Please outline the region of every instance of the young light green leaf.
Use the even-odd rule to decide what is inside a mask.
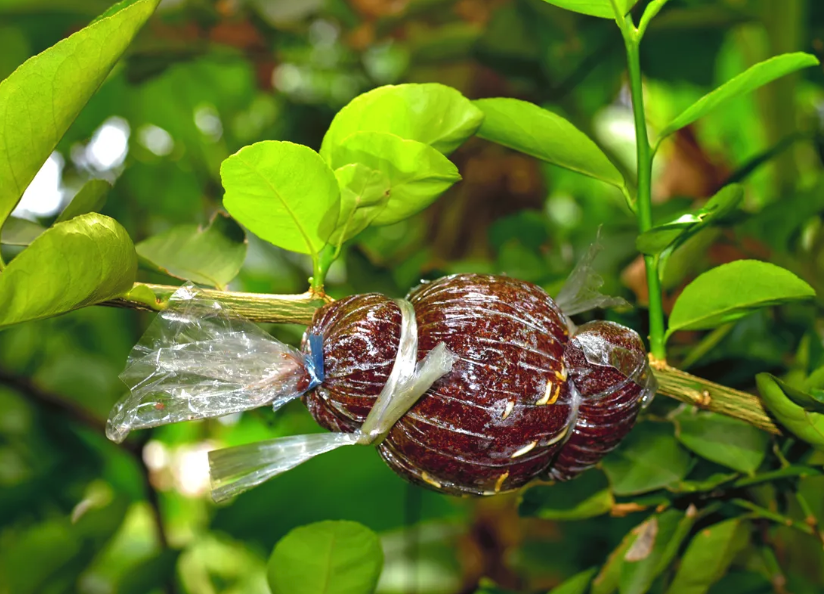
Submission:
[[[602,464],[616,495],[632,495],[658,489],[678,482],[686,476],[690,463],[690,456],[678,443],[675,438],[672,425],[665,423],[647,423],[639,423],[618,448],[604,459]]]
[[[746,474],[753,474],[763,462],[769,442],[769,436],[760,430],[744,422],[720,414],[688,410],[676,416],[676,437],[686,447],[704,458]]]
[[[650,255],[657,255],[670,248],[674,248],[681,244],[707,226],[721,219],[737,208],[744,196],[743,187],[737,184],[731,184],[723,188],[702,207],[695,212],[686,214],[666,223],[659,225],[640,235],[636,241],[636,247],[640,252]]]
[[[245,232],[233,219],[222,213],[217,213],[205,229],[195,225],[179,225],[137,244],[136,249],[139,256],[163,273],[178,278],[223,289],[239,272],[244,262],[247,250],[247,243]]]
[[[745,523],[738,519],[732,519],[711,526],[702,530],[693,538],[682,559],[678,570],[666,594],[704,594],[709,591],[710,587],[724,576],[734,557],[747,546],[749,539],[749,531]]]
[[[575,480],[551,485],[536,485],[524,491],[519,506],[519,515],[524,516],[533,516],[553,520],[577,520],[593,517],[607,513],[613,508],[614,500],[606,476],[599,470],[589,470]]]
[[[56,223],[64,222],[82,214],[93,212],[98,212],[105,205],[108,193],[112,187],[108,181],[100,179],[96,179],[86,183],[56,219]]]
[[[627,551],[632,547],[636,540],[643,524],[641,524],[624,536],[620,544],[611,553],[597,575],[592,582],[591,587],[591,594],[613,594],[618,588]]]
[[[221,167],[221,177],[225,191],[224,206],[234,218],[262,239],[287,250],[317,256],[335,228],[340,207],[340,193],[334,173],[317,153],[305,146],[283,141],[264,141],[244,148],[224,161]]]
[[[544,0],[547,2],[564,9],[592,16],[610,19],[615,19],[615,13],[611,0]],[[637,0],[615,0],[617,5],[624,15],[630,11],[637,2]]]
[[[6,221],[2,228],[2,233],[0,236],[0,244],[18,246],[27,246],[46,230],[43,226],[29,220],[15,217],[9,217]]]
[[[338,246],[356,235],[370,225],[386,205],[390,195],[391,183],[387,174],[379,170],[372,169],[360,163],[354,163],[335,170],[341,194],[340,211],[336,228],[329,240],[330,244]]]
[[[333,149],[330,155],[330,161],[335,170],[355,162],[380,172],[389,180],[389,197],[385,207],[373,218],[373,224],[384,225],[398,222],[413,215],[427,207],[442,193],[461,178],[456,167],[442,154],[428,145],[412,140],[406,140],[392,134],[377,132],[359,132],[349,136]]]
[[[801,69],[819,64],[818,60],[815,56],[801,52],[780,55],[755,65],[703,97],[678,116],[660,132],[659,142],[674,132],[692,123],[706,114],[725,101],[750,92],[770,82]]]
[[[132,288],[137,270],[137,258],[131,240],[123,227],[113,219],[94,213],[90,213],[56,225],[46,231],[10,263],[0,275],[0,327],[26,321],[54,316],[81,307],[105,301],[120,295]]]
[[[0,199],[0,226],[5,221],[38,171],[49,156],[85,104],[100,86],[134,37],[155,10],[160,0],[137,0],[111,15],[90,25],[40,54],[28,60],[0,84]]]
[[[696,517],[695,508],[690,508],[687,513],[673,509],[669,509],[660,514],[653,516],[633,531],[636,535],[636,539],[625,554],[619,584],[619,594],[647,594],[655,578],[665,570],[675,557],[681,544],[688,535]]]
[[[621,173],[594,142],[564,118],[529,102],[508,98],[480,99],[474,102],[486,116],[476,135],[480,137],[576,172],[598,179],[621,188],[626,185]]]
[[[297,528],[293,530],[277,543],[268,563],[268,582],[273,594],[373,594],[383,565],[383,554],[378,536],[363,525],[349,521],[324,521]]]
[[[586,594],[589,588],[590,583],[598,571],[597,566],[578,573],[571,577],[552,589],[549,594]]]
[[[702,274],[686,287],[674,305],[669,322],[667,337],[677,330],[698,330],[709,329],[741,318],[758,309],[792,301],[815,297],[815,291],[805,282],[790,272],[773,264],[752,260],[740,260],[716,267]]]
[[[763,401],[768,409],[783,426],[801,439],[819,448],[824,448],[824,414],[808,411],[791,400],[782,388],[782,381],[768,373],[761,373],[756,376],[757,385]]]
[[[413,140],[427,144],[445,154],[449,154],[475,133],[483,118],[483,114],[457,90],[439,83],[385,85],[356,97],[335,116],[323,140],[320,153],[328,161],[335,149],[349,136],[357,132],[381,132],[393,134],[407,140]]]

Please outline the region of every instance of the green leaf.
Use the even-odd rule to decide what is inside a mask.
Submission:
[[[716,473],[704,479],[688,480],[682,481],[675,485],[667,487],[670,491],[681,493],[693,493],[698,492],[711,491],[723,484],[731,481],[740,476],[736,473],[730,473],[726,474]]]
[[[773,264],[752,260],[740,260],[716,267],[698,277],[686,287],[674,305],[669,321],[667,337],[677,330],[699,330],[708,329],[740,319],[758,309],[792,301],[815,297],[815,291],[805,282],[790,272]]]
[[[686,514],[672,508],[652,517],[632,531],[636,537],[624,557],[619,585],[619,594],[646,594],[657,576],[666,569],[675,557],[681,544],[687,537],[697,515],[695,509],[691,507]]]
[[[777,56],[753,66],[703,97],[678,116],[660,132],[659,142],[674,132],[692,123],[706,114],[725,101],[750,92],[770,82],[800,69],[817,65],[819,61],[815,56],[801,52]]]
[[[549,485],[536,485],[524,491],[519,507],[519,514],[523,516],[533,516],[553,520],[577,520],[593,517],[607,513],[613,508],[614,500],[606,476],[599,470],[589,470],[575,480]]]
[[[112,15],[94,23],[27,61],[0,84],[0,199],[0,227],[13,210],[27,187],[83,107],[100,86],[134,37],[155,10],[160,0],[138,0]]]
[[[704,458],[743,473],[752,475],[763,462],[770,437],[762,431],[742,421],[712,412],[696,412],[687,410],[675,417],[676,425],[676,437],[686,447]]]
[[[380,132],[393,134],[407,140],[414,140],[428,145],[445,154],[449,154],[475,133],[483,118],[483,114],[456,89],[437,83],[382,86],[356,97],[335,116],[323,140],[320,153],[326,159],[330,161],[335,150],[350,135],[359,132]]]
[[[323,521],[294,529],[278,542],[270,558],[268,568],[268,581],[273,594],[373,594],[383,565],[383,554],[378,536],[363,525],[348,521]]]
[[[670,424],[646,422],[638,424],[617,449],[606,457],[602,464],[616,495],[631,495],[651,491],[676,483],[684,478],[689,470],[690,456],[678,443],[673,434],[673,429]]]
[[[549,594],[586,594],[589,588],[590,583],[597,572],[599,568],[591,568],[574,575],[552,589]]]
[[[700,209],[694,213],[690,213],[680,216],[673,220],[655,227],[640,235],[636,241],[636,247],[640,252],[650,255],[657,255],[672,247],[679,245],[708,225],[721,219],[737,208],[744,196],[743,186],[735,184],[727,185],[715,195]]]
[[[773,378],[782,390],[785,396],[796,405],[801,407],[806,411],[812,412],[820,414],[824,414],[824,399],[820,390],[810,388],[807,384],[809,381],[805,383],[805,390],[798,389],[778,378]]]
[[[164,273],[174,277],[223,289],[238,274],[246,257],[247,243],[245,232],[234,220],[222,213],[217,213],[205,229],[195,225],[179,225],[136,245],[136,250],[139,256]]]
[[[359,163],[354,163],[335,170],[341,194],[340,210],[337,226],[329,240],[330,244],[338,246],[356,235],[369,226],[385,207],[389,199],[391,187],[391,183],[387,174],[379,170],[372,169]]]
[[[615,14],[611,0],[544,0],[547,2],[564,9],[592,16],[611,19],[615,19]],[[637,2],[637,0],[616,0],[617,5],[624,15],[630,11]]]
[[[359,132],[349,136],[331,152],[330,161],[335,170],[350,164],[359,163],[371,169],[381,172],[389,181],[389,197],[385,207],[373,218],[373,224],[384,225],[398,222],[415,214],[427,207],[442,193],[461,178],[457,168],[441,153],[427,145],[413,140],[405,140],[393,134],[377,132]]]
[[[567,169],[592,177],[621,188],[626,187],[622,174],[593,141],[564,118],[529,102],[508,98],[479,99],[473,103],[483,111],[485,118],[476,135],[485,139],[519,151]]]
[[[55,222],[58,223],[69,220],[77,216],[91,212],[98,212],[105,205],[108,193],[112,187],[110,183],[106,180],[96,179],[86,183],[58,217]]]
[[[764,402],[768,409],[782,425],[794,434],[806,442],[818,447],[824,447],[824,415],[806,410],[791,400],[782,389],[782,384],[779,379],[767,373],[761,373],[756,376],[757,386]]]
[[[27,246],[46,230],[43,226],[29,220],[15,217],[9,217],[6,221],[2,228],[2,235],[0,235],[0,243],[6,245],[23,246]]]
[[[225,191],[224,206],[234,218],[262,239],[287,250],[316,256],[326,243],[335,227],[340,207],[340,193],[334,173],[317,153],[305,146],[283,141],[265,141],[248,146],[226,159],[221,166],[221,177]]]
[[[116,297],[131,289],[136,275],[137,259],[131,240],[123,227],[113,219],[93,212],[56,225],[46,231],[10,263],[0,275],[0,327],[20,322],[53,316]]]
[[[713,584],[723,577],[735,556],[747,546],[749,539],[749,531],[744,523],[737,519],[732,519],[711,526],[700,531],[692,540],[683,557],[679,568],[666,594],[705,594]]]

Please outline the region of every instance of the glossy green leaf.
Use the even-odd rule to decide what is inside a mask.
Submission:
[[[56,219],[56,223],[64,222],[82,214],[93,212],[99,212],[106,203],[108,193],[112,187],[108,181],[100,179],[96,179],[86,183]]]
[[[764,432],[744,422],[727,416],[709,412],[696,412],[688,410],[676,417],[676,437],[686,447],[704,458],[746,474],[753,474],[763,462],[769,442],[769,436]]]
[[[657,255],[672,247],[682,243],[708,225],[723,218],[738,207],[744,195],[743,186],[732,184],[723,188],[702,207],[695,212],[682,215],[671,221],[657,226],[642,234],[636,240],[636,248],[644,254]]]
[[[606,476],[599,470],[590,470],[573,480],[550,485],[535,485],[524,491],[519,507],[519,513],[523,516],[533,516],[553,520],[577,520],[593,517],[607,513],[613,508],[614,500]]]
[[[625,554],[619,582],[619,594],[646,594],[655,580],[669,565],[674,559],[682,542],[686,539],[695,521],[696,513],[694,508],[690,508],[687,513],[674,509],[670,509],[651,517],[633,531],[636,538]]]
[[[693,538],[682,559],[678,570],[666,594],[705,594],[711,586],[723,577],[735,556],[748,545],[749,537],[748,526],[739,519],[732,519],[711,526],[702,530]]]
[[[687,286],[677,300],[670,316],[667,337],[677,330],[699,330],[708,329],[740,319],[758,309],[792,301],[815,298],[815,291],[805,282],[789,271],[769,263],[752,260],[740,260],[716,267],[702,274]]]
[[[333,245],[339,245],[356,235],[371,224],[387,204],[391,191],[391,183],[387,174],[379,170],[372,169],[359,163],[354,163],[335,170],[341,194],[340,211],[336,228],[328,241]]]
[[[0,326],[57,315],[81,307],[105,301],[120,295],[132,288],[136,276],[137,259],[133,245],[125,229],[113,219],[93,212],[56,225],[41,235],[0,273]]]
[[[777,56],[753,66],[700,99],[678,116],[660,132],[660,140],[702,117],[725,101],[750,92],[772,81],[798,70],[819,64],[818,59],[812,55],[800,52]]]
[[[378,536],[363,525],[348,521],[323,521],[294,529],[278,542],[270,558],[268,568],[268,581],[273,594],[373,594],[383,565],[383,554]]]
[[[436,83],[382,86],[356,97],[335,116],[323,140],[320,153],[326,160],[331,160],[333,151],[349,136],[357,132],[380,132],[393,134],[407,140],[414,140],[428,145],[445,154],[449,154],[475,133],[483,118],[483,113],[459,92],[451,87]]]
[[[824,415],[806,410],[788,398],[781,385],[780,380],[769,373],[761,373],[756,376],[757,385],[763,401],[768,409],[785,428],[803,440],[817,447],[824,447]]]
[[[480,99],[474,102],[486,117],[476,135],[480,137],[576,172],[607,182],[620,188],[626,186],[623,177],[617,168],[593,141],[564,118],[529,102],[508,98]]]
[[[591,568],[574,575],[552,589],[549,594],[585,594],[589,589],[590,584],[598,571],[598,568]]]
[[[602,464],[616,495],[631,495],[650,491],[676,483],[686,476],[690,463],[690,455],[677,443],[672,424],[647,422],[638,424],[617,449],[606,457]]]
[[[94,23],[27,61],[0,84],[0,226],[16,206],[26,189],[85,104],[98,89],[136,34],[154,11],[160,0],[138,0],[125,6],[119,11]]]
[[[162,272],[174,277],[223,289],[238,274],[246,257],[247,243],[245,232],[234,220],[222,213],[217,213],[205,229],[195,225],[179,225],[137,244],[136,251],[140,257]]]
[[[224,206],[234,218],[262,239],[287,250],[316,256],[326,243],[336,225],[340,207],[340,193],[334,173],[319,155],[306,146],[280,141],[265,141],[248,146],[226,159],[221,166],[221,177],[225,191]]]
[[[547,2],[564,9],[592,16],[611,19],[615,19],[615,13],[611,0],[544,0]],[[617,5],[621,9],[623,14],[628,13],[632,8],[636,4],[637,0],[616,0]]]
[[[417,213],[432,203],[437,197],[461,178],[456,166],[441,153],[426,144],[412,140],[405,140],[392,134],[377,132],[359,132],[349,136],[331,152],[330,161],[335,170],[356,162],[382,173],[389,181],[389,197],[385,206],[373,219],[373,224],[380,225],[396,223]]]
[[[2,235],[0,235],[0,243],[6,245],[23,246],[27,246],[46,230],[43,226],[29,220],[15,217],[9,217],[6,221],[2,228]]]

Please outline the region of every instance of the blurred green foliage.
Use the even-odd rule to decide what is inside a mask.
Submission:
[[[367,448],[347,448],[316,459],[218,508],[208,498],[207,449],[319,430],[298,402],[276,414],[263,410],[227,419],[169,426],[143,433],[119,447],[104,439],[103,420],[124,389],[117,377],[130,349],[152,317],[148,314],[98,307],[4,329],[0,342],[0,593],[114,592],[267,593],[267,561],[276,543],[294,528],[325,520],[356,520],[379,534],[385,558],[378,593],[546,592],[565,581],[559,592],[612,592],[819,592],[824,585],[824,555],[815,519],[823,515],[821,453],[791,437],[770,437],[657,398],[623,446],[598,469],[560,488],[537,485],[520,494],[479,501],[450,498],[406,485]],[[44,175],[17,212],[47,227],[88,181],[105,180],[113,185],[101,212],[119,221],[142,248],[140,280],[174,284],[175,262],[157,260],[151,246],[160,239],[198,251],[197,237],[220,232],[229,271],[242,255],[232,230],[209,227],[222,203],[220,164],[243,146],[264,140],[287,140],[317,149],[336,112],[360,93],[391,82],[442,82],[472,98],[513,97],[551,108],[597,142],[629,181],[635,168],[634,134],[621,35],[613,23],[565,11],[539,0],[166,0],[56,147],[51,182]],[[607,291],[640,306],[599,314],[646,332],[646,288],[635,245],[637,227],[620,189],[474,138],[450,156],[464,179],[425,211],[393,225],[369,228],[345,246],[325,279],[331,296],[376,291],[400,297],[420,280],[455,272],[503,273],[540,284],[554,294],[600,227],[604,251],[597,263]],[[669,254],[664,279],[667,311],[686,285],[713,266],[744,258],[774,261],[824,295],[824,186],[822,180],[824,72],[809,68],[721,106],[661,144],[654,173],[654,221],[667,224],[700,207],[729,180],[743,184],[741,208],[697,228]],[[698,98],[756,63],[782,52],[824,53],[824,6],[814,0],[671,0],[651,24],[642,51],[649,124],[654,137]],[[801,393],[819,388],[807,379],[824,365],[824,327],[820,299],[751,314],[713,332],[678,332],[669,343],[670,363],[688,362],[696,375],[753,392],[756,372],[770,372]],[[108,0],[0,0],[0,79],[110,8]],[[280,250],[250,234],[242,268],[229,288],[253,292],[302,293],[313,270],[309,257]],[[270,328],[279,337],[295,344],[303,328],[287,325]],[[7,262],[22,249],[11,240],[1,248]]]

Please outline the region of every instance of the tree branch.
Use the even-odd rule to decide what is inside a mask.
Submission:
[[[765,410],[761,401],[757,396],[715,383],[674,368],[653,359],[651,363],[659,383],[658,392],[662,394],[709,411],[716,412],[742,420],[769,433],[780,434],[780,430]],[[315,311],[328,301],[318,295],[310,292],[298,295],[274,295],[220,291],[203,289],[205,296],[214,298],[228,305],[240,315],[255,322],[264,323],[284,323],[309,324]],[[137,283],[132,291],[122,298],[107,302],[102,305],[150,311],[162,311],[166,306],[169,298],[178,287]]]

